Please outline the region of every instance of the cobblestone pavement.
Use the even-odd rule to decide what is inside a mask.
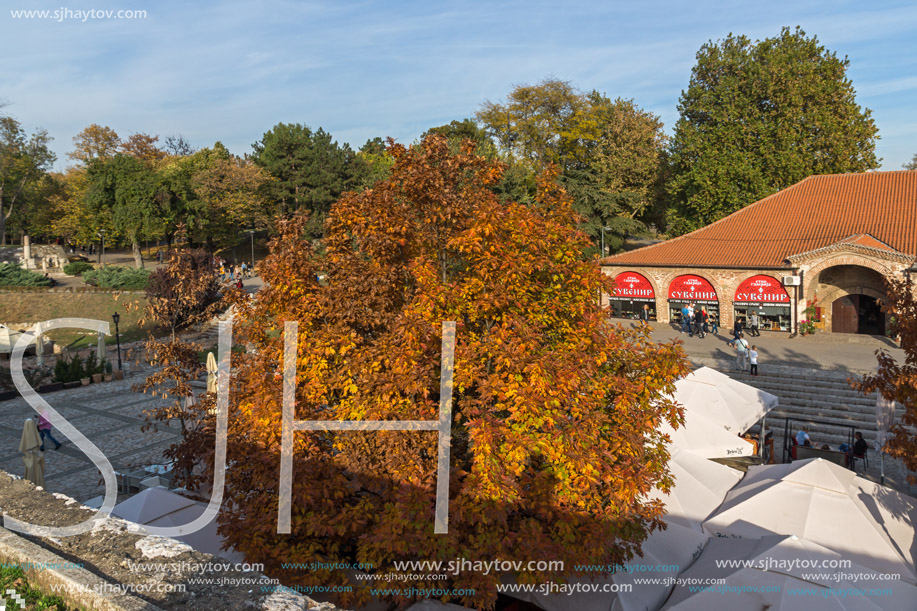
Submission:
[[[140,431],[145,422],[144,412],[163,404],[162,399],[131,391],[130,387],[149,372],[138,372],[124,380],[98,384],[40,395],[53,407],[100,449],[107,457],[116,471],[135,471],[147,465],[163,463],[162,453],[168,446],[181,438],[177,422],[171,427],[158,423],[158,431]],[[53,436],[64,445],[56,452],[49,440],[46,447],[45,460],[46,491],[66,494],[81,502],[105,493],[100,471],[79,449],[58,430],[54,428]],[[18,450],[24,419],[36,414],[23,398],[0,402],[0,469],[20,477],[25,473],[22,457]]]

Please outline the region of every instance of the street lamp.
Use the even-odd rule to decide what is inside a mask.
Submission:
[[[605,248],[604,235],[605,231],[611,230],[611,228],[607,226],[603,226],[601,229],[601,253],[600,258],[603,258],[605,255]]]
[[[105,230],[101,228],[98,233],[100,238],[101,246],[99,253],[98,260],[99,265],[102,266],[102,260],[104,253],[104,242]]]
[[[119,327],[119,323],[120,317],[119,313],[115,312],[112,316],[116,329],[116,338],[118,358],[118,371],[122,370],[122,364],[120,342]]]
[[[254,265],[255,261],[254,254],[254,249],[253,236],[256,231],[252,229],[246,231],[250,235],[251,245],[251,264],[252,276],[254,276]]]

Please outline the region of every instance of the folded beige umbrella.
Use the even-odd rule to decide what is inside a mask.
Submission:
[[[29,417],[25,422],[23,431],[20,442],[19,450],[23,455],[23,460],[25,467],[25,478],[38,486],[44,487],[45,483],[44,476],[45,465],[43,452],[40,450],[41,442],[40,436],[35,421]]]
[[[35,340],[36,342],[36,348],[35,348],[37,360],[37,364],[40,368],[44,365],[43,350],[43,344],[42,327],[40,321],[36,326],[37,328]]]
[[[215,356],[214,356],[213,352],[209,352],[207,357],[206,368],[208,373],[207,380],[207,393],[217,393],[217,374],[218,368]]]
[[[774,534],[795,535],[839,553],[845,558],[880,573],[899,574],[902,581],[917,584],[914,556],[917,548],[914,526],[917,522],[917,500],[858,477],[850,470],[820,458],[796,461],[792,463],[750,467],[744,479],[728,493],[722,505],[702,526],[713,537],[759,538]]]

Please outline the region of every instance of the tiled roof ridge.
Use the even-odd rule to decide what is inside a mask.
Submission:
[[[911,255],[902,252],[890,247],[884,249],[848,241],[845,239],[811,250],[793,254],[788,256],[786,260],[790,261],[807,256],[839,249],[843,248],[847,248],[855,250],[866,251],[867,254],[871,254],[886,258],[890,256],[905,261],[909,261],[913,260]],[[882,243],[881,240],[875,240]]]
[[[880,239],[868,232],[861,232],[859,233],[853,234],[839,241],[839,243],[857,244],[863,246],[871,246],[860,242],[857,240],[862,237],[867,237],[878,243],[888,250],[898,253],[899,251]]]

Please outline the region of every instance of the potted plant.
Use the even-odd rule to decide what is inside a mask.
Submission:
[[[106,361],[103,363],[104,375],[104,382],[111,382],[113,378],[112,371],[112,367],[110,362]]]

